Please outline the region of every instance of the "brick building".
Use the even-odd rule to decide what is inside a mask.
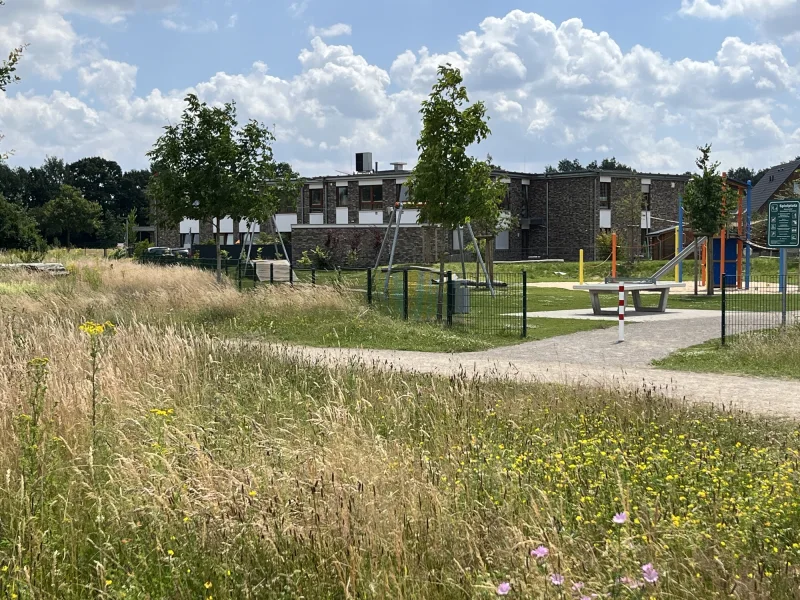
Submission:
[[[679,201],[689,176],[633,173],[624,171],[588,171],[540,174],[496,171],[492,175],[508,185],[508,190],[501,210],[511,224],[510,230],[500,232],[495,239],[495,260],[526,260],[530,258],[554,258],[576,260],[582,248],[587,260],[605,259],[596,248],[599,234],[622,228],[618,199],[627,181],[640,188],[642,204],[639,245],[646,243],[646,233],[677,225]],[[319,247],[326,250],[335,265],[362,267],[373,266],[396,202],[407,197],[405,185],[411,173],[403,163],[392,163],[393,169],[367,171],[354,174],[316,177],[305,180],[293,212],[284,211],[275,216],[279,231],[291,241],[291,255],[296,263],[305,251],[312,251]],[[407,209],[403,213],[395,258],[396,262],[433,263],[442,252],[459,253],[458,234],[435,225],[418,223],[419,210]],[[178,230],[157,229],[154,233],[158,244],[187,246],[213,240],[214,232],[209,224],[184,221]],[[220,228],[224,243],[233,244],[246,242],[247,223],[223,219]],[[265,230],[256,225],[253,232]],[[387,249],[382,261],[389,259]]]

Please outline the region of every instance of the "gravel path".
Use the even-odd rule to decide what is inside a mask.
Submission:
[[[450,376],[465,371],[492,377],[510,377],[518,380],[570,384],[611,386],[625,388],[651,389],[671,397],[696,402],[704,402],[771,416],[800,417],[800,382],[786,380],[658,370],[648,366],[652,360],[664,357],[678,349],[712,339],[719,335],[719,316],[681,321],[667,321],[635,324],[626,327],[626,343],[616,344],[616,329],[590,331],[481,352],[458,354],[346,349],[294,348],[289,350],[307,357],[340,364],[358,361],[380,367]]]

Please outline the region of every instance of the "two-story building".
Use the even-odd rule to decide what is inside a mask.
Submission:
[[[576,260],[582,248],[587,260],[603,260],[597,242],[599,235],[623,228],[620,197],[632,185],[639,188],[641,195],[640,245],[645,245],[647,233],[677,226],[680,200],[689,177],[684,175],[647,174],[624,171],[588,171],[542,174],[497,171],[492,175],[509,186],[501,209],[511,227],[495,236],[495,260],[520,260],[552,258]],[[305,251],[324,250],[334,265],[364,267],[374,265],[396,204],[408,199],[406,183],[411,174],[404,163],[393,163],[390,170],[371,169],[371,160],[362,172],[306,178],[296,201],[288,202],[276,216],[277,229],[291,242],[291,257],[296,263]],[[418,222],[419,210],[407,204],[402,214],[395,257],[395,262],[431,264],[444,252],[458,255],[459,235],[435,225]],[[217,233],[227,245],[247,243],[248,236],[272,230],[267,225],[233,221],[229,218],[213,225],[186,220],[176,229],[152,228],[156,245],[187,246],[209,243]],[[386,250],[383,263],[389,258]]]

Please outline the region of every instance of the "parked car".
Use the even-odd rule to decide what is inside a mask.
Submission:
[[[168,247],[151,247],[147,249],[147,254],[151,256],[165,256],[172,255],[172,249]]]

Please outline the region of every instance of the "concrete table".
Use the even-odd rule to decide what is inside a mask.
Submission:
[[[599,295],[604,294],[619,294],[619,285],[624,285],[626,294],[630,292],[633,299],[634,308],[636,312],[647,312],[662,313],[666,312],[669,292],[673,288],[684,288],[686,284],[672,283],[597,283],[573,286],[574,290],[588,291],[590,295],[592,308],[595,315],[612,314],[618,314],[618,309],[602,311]],[[641,302],[641,292],[656,292],[660,294],[659,302],[657,307],[644,307]],[[626,310],[629,305],[626,301]]]

